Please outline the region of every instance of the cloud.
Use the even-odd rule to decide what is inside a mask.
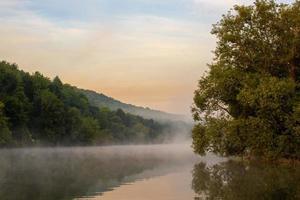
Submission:
[[[213,0],[215,1],[209,0],[193,0],[195,4],[199,4],[201,5],[205,4],[207,5],[220,7],[220,6],[222,7],[227,6],[225,7],[230,6],[237,4],[244,4],[253,2],[253,0]]]
[[[192,9],[194,14],[199,16],[200,17],[209,24],[213,24],[217,22],[221,17],[221,16],[234,6],[234,5],[249,4],[253,2],[253,0],[191,0],[193,6],[190,8]]]
[[[21,4],[27,3],[29,1],[23,0],[2,0],[4,1],[0,1],[0,5],[2,9],[4,7],[6,8],[11,7],[15,7],[20,5]]]
[[[206,68],[206,64],[211,58],[211,51],[215,42],[209,34],[209,28],[202,21],[182,19],[177,17],[135,13],[115,16],[107,20],[95,18],[91,21],[72,19],[58,22],[39,13],[27,7],[33,2],[13,0],[14,1],[1,1],[0,12],[0,36],[0,59],[18,63],[24,70],[33,72],[37,70],[51,77],[58,75],[65,81],[84,88],[94,89],[130,103],[171,111],[189,113],[189,109],[192,93],[197,80]]]
[[[194,4],[195,5],[199,7],[197,8],[208,8],[208,7],[216,9],[222,10],[230,8],[234,5],[247,5],[254,4],[252,3],[256,1],[254,0],[192,0]],[[283,3],[290,3],[294,1],[292,0],[279,0],[276,2]]]

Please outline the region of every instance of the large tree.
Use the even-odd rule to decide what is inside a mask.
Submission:
[[[198,88],[195,92],[193,111],[194,118],[197,123],[193,131],[193,144],[195,151],[200,154],[210,151],[224,155],[257,155],[272,158],[286,157],[300,159],[300,91],[299,87],[300,77],[300,0],[290,4],[278,4],[272,0],[257,0],[252,6],[236,6],[225,15],[213,28],[212,32],[218,40],[213,63],[209,65],[209,70],[199,81]]]

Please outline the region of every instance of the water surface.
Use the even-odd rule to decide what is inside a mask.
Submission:
[[[204,157],[194,155],[189,145],[154,145],[69,148],[44,148],[0,150],[0,200],[67,200],[76,199],[80,200],[89,199],[112,200],[147,200],[218,199],[300,199],[300,171],[298,166],[283,166],[254,163],[248,164],[232,161],[210,154]]]

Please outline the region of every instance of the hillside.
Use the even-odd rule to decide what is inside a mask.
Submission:
[[[100,93],[95,92],[95,91],[80,89],[89,100],[91,104],[100,108],[106,107],[112,110],[122,109],[123,110],[128,113],[141,116],[148,119],[152,119],[166,121],[186,121],[184,116],[180,115],[172,114],[160,111],[133,105],[131,104],[124,103],[118,100],[112,98]]]
[[[64,84],[57,76],[52,80],[44,76],[38,72],[31,74],[18,69],[17,64],[12,64],[2,61],[0,64],[0,146],[62,145],[81,145],[135,143],[147,143],[160,142],[166,136],[172,134],[173,130],[170,124],[164,123],[159,123],[153,120],[127,113],[120,109],[112,110],[100,108],[90,103],[85,95],[76,88],[68,84]]]

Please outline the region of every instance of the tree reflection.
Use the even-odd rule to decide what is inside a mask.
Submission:
[[[287,166],[267,164],[257,163],[251,163],[247,164],[242,162],[229,161],[211,166],[204,163],[199,163],[194,166],[193,174],[192,187],[198,196],[194,200],[207,199],[217,199],[240,200],[242,199],[251,200],[263,199],[270,200],[300,199],[300,170],[299,166]]]
[[[161,154],[154,153],[159,151],[152,148],[148,152],[146,147],[125,147],[89,148],[62,148],[54,149],[50,148],[40,149],[30,149],[4,150],[0,151],[0,200],[70,200],[79,197],[92,197],[117,187],[123,184],[135,181],[141,177],[135,176],[147,170],[153,169],[158,166],[168,166],[177,161],[175,156],[169,155],[168,160],[163,151]],[[159,176],[161,172],[153,172]]]

